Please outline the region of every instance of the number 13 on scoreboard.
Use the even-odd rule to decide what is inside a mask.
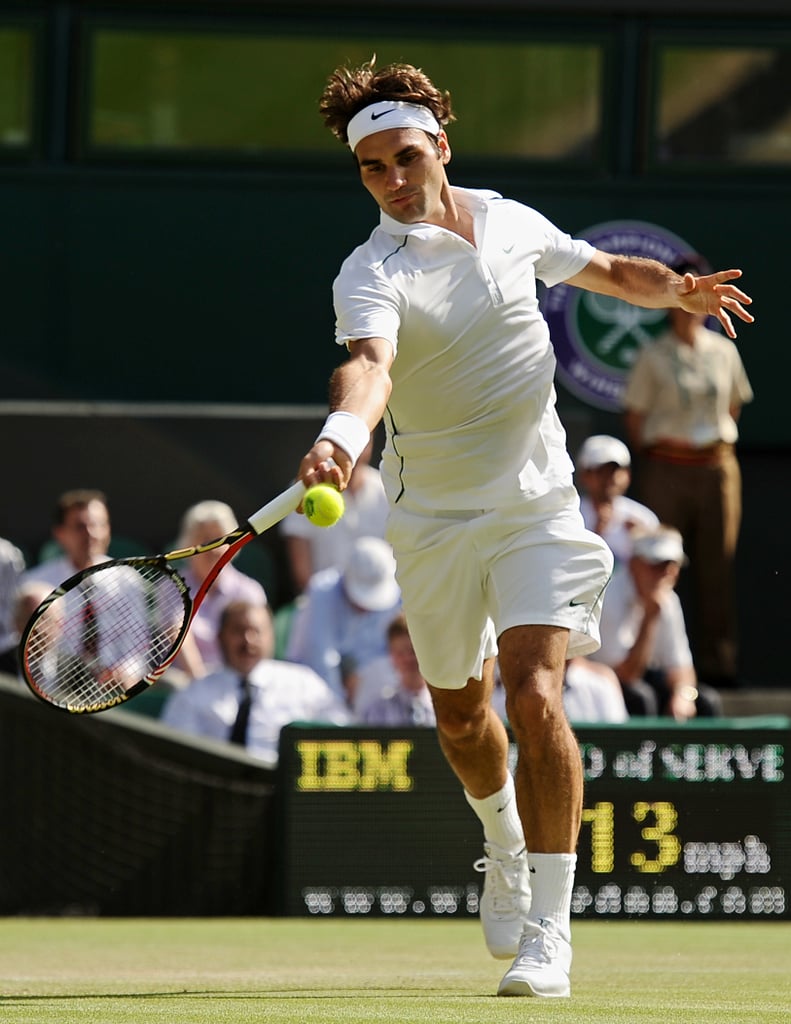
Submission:
[[[651,856],[643,850],[634,851],[629,856],[630,863],[640,873],[657,874],[678,863],[681,852],[681,844],[674,831],[679,820],[675,806],[667,801],[649,802],[639,801],[631,805],[631,816],[634,821],[643,825],[640,835],[645,841],[655,844],[655,849],[650,850]],[[612,802],[602,801],[582,810],[582,824],[590,824],[591,858],[591,870],[598,874],[610,874],[615,868],[615,831],[614,806]]]

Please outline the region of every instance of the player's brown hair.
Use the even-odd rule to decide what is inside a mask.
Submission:
[[[331,73],[319,103],[319,111],[326,125],[341,142],[348,143],[347,125],[357,112],[375,102],[391,100],[413,103],[427,107],[443,127],[456,119],[451,108],[450,93],[437,88],[422,70],[409,64],[391,63],[376,71],[375,56],[358,67],[341,66]]]

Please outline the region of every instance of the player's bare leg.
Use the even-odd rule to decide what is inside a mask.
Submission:
[[[576,849],[582,809],[582,770],[579,748],[563,709],[562,692],[568,641],[568,630],[545,626],[523,626],[507,630],[499,639],[499,662],[506,693],[508,719],[519,749],[516,782],[518,803],[528,845],[532,852],[551,853],[573,853]]]
[[[431,689],[436,713],[438,738],[446,758],[464,787],[467,800],[481,821],[484,829],[485,855],[474,866],[485,875],[480,911],[487,946],[494,957],[511,958],[517,951],[530,901],[528,873],[524,839],[513,780],[508,770],[508,737],[502,722],[491,707],[494,661],[485,662],[482,681],[472,680],[461,690]]]
[[[571,961],[570,932],[570,907],[582,806],[582,771],[579,749],[563,709],[562,687],[568,642],[568,630],[545,626],[520,626],[506,631],[499,639],[500,669],[506,690],[508,718],[519,749],[516,777],[517,800],[528,848],[532,901],[518,956],[499,987],[500,995],[568,996],[571,992],[568,977]]]
[[[485,798],[506,784],[507,769],[508,738],[504,725],[491,707],[491,698],[494,685],[494,661],[490,658],[484,665],[483,680],[470,679],[463,689],[453,690],[430,688],[437,717],[438,740],[446,758],[468,793],[476,798]]]

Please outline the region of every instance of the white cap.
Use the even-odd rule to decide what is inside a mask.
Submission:
[[[395,560],[390,545],[384,540],[374,537],[361,537],[355,543],[345,567],[343,578],[343,585],[348,597],[355,605],[368,611],[383,611],[396,606],[400,598],[400,590],[395,577]]]
[[[577,457],[577,464],[578,468],[587,470],[613,463],[621,467],[629,467],[631,463],[630,452],[626,445],[618,439],[609,435],[592,435],[586,439],[579,451]]]
[[[354,152],[360,141],[368,136],[379,132],[397,128],[417,128],[437,136],[441,130],[441,126],[429,108],[423,105],[400,101],[379,101],[365,107],[352,117],[347,126],[348,147]]]
[[[633,555],[655,564],[666,562],[674,562],[680,565],[686,564],[687,560],[684,552],[682,535],[675,528],[661,526],[649,532],[635,535],[633,539]]]

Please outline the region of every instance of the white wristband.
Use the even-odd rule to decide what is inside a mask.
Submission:
[[[339,411],[330,413],[316,440],[328,440],[343,450],[355,464],[368,444],[370,439],[370,432],[365,421],[353,413]]]

